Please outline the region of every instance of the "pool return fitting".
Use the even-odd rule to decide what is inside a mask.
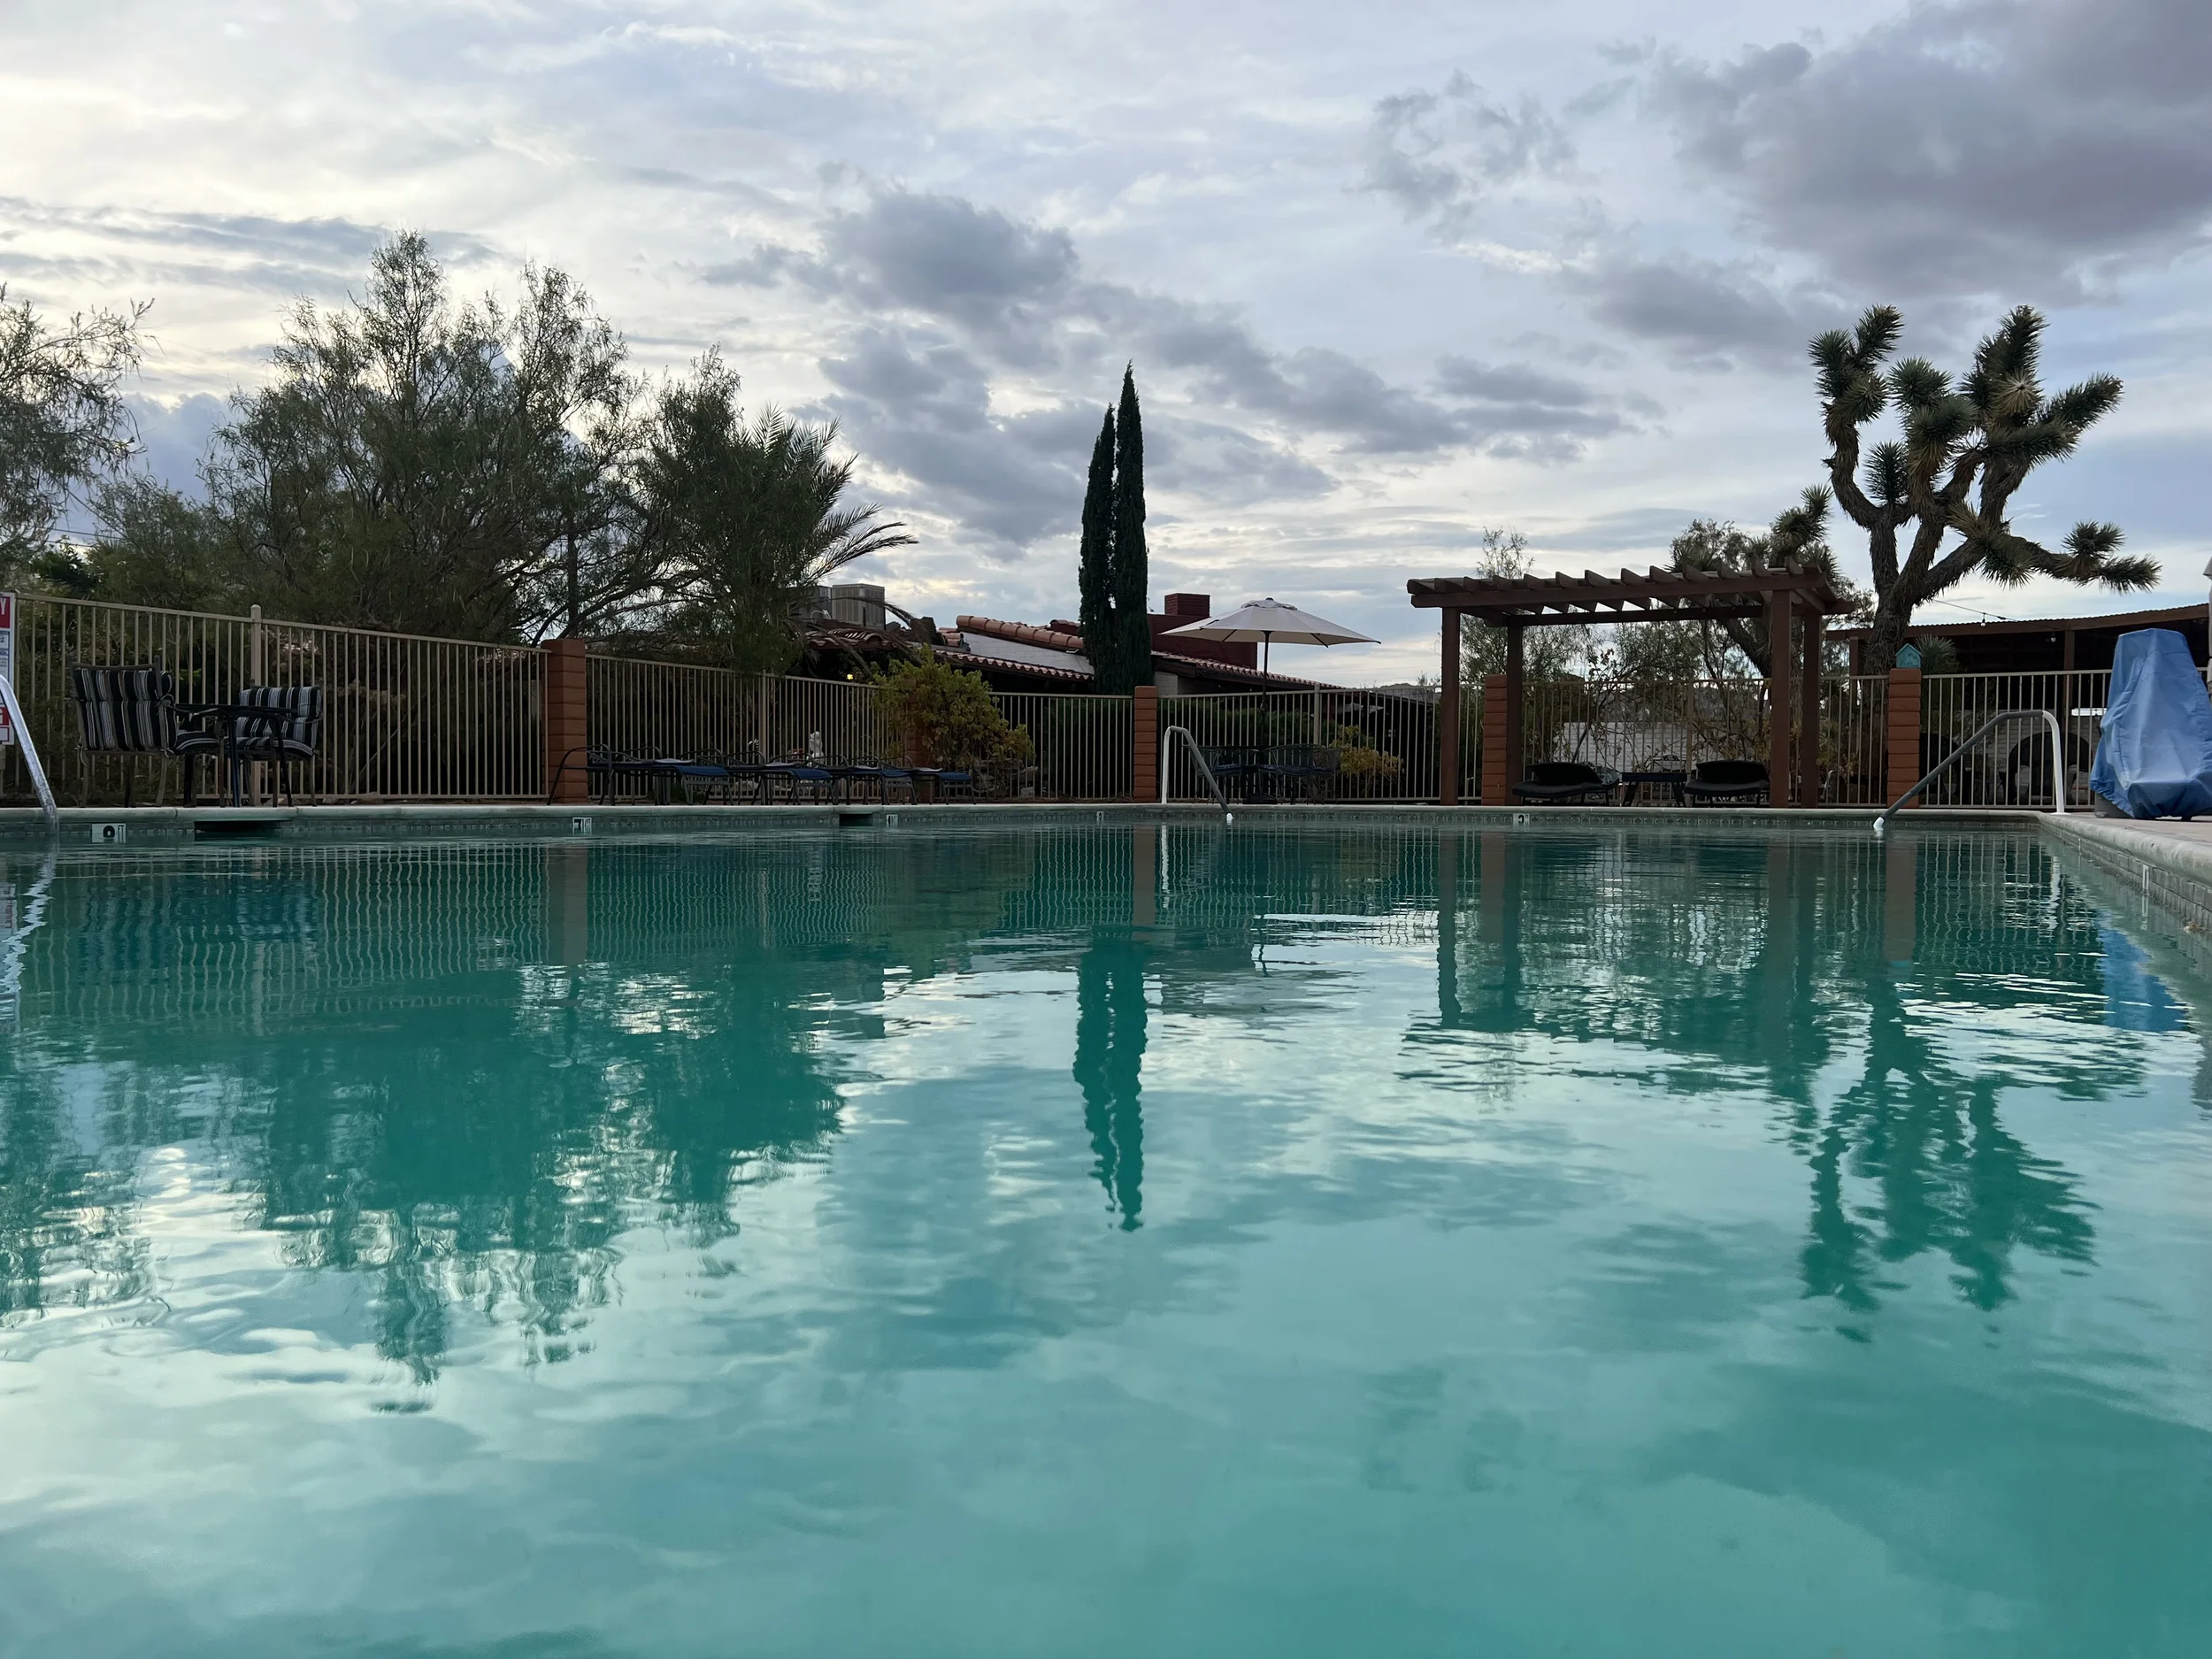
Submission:
[[[59,834],[58,810],[33,738],[10,678],[0,673],[0,705],[4,707],[15,740],[20,746],[50,829]]]
[[[1225,815],[1225,823],[1233,823],[1233,815],[1230,802],[1203,753],[1187,726],[1170,726],[1163,735],[1160,795],[1159,804],[1165,807],[1169,803],[1170,779],[1168,763],[1171,756],[1174,737],[1180,736]]]
[[[2039,718],[2047,724],[2051,737],[2055,814],[2062,815],[2066,810],[2067,782],[2061,730],[2055,716],[2047,710],[2009,710],[1993,717],[1917,781],[1877,818],[1872,827],[1875,834],[1881,837],[1890,818],[1938,777],[1961,760],[1982,737],[2007,721]]]

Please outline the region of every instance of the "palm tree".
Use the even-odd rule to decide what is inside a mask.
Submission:
[[[708,641],[713,655],[737,669],[772,672],[788,666],[800,652],[799,623],[827,577],[864,557],[915,542],[901,523],[884,519],[878,506],[844,504],[855,460],[833,458],[836,426],[802,424],[771,408],[749,421],[737,404],[738,377],[710,352],[691,377],[664,392],[641,470],[640,485],[672,609],[671,628]]]

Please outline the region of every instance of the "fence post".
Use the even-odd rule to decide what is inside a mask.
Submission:
[[[579,804],[588,800],[588,772],[580,752],[565,770],[562,762],[588,745],[586,643],[581,638],[562,637],[548,642],[543,659],[543,728],[545,745],[545,773],[549,802]]]
[[[1886,786],[1883,804],[1894,800],[1918,781],[1921,775],[1923,671],[1917,668],[1894,668],[1888,675],[1886,719]]]
[[[1133,771],[1132,799],[1138,802],[1157,801],[1160,796],[1158,692],[1153,685],[1134,687],[1132,698]]]
[[[257,603],[250,606],[248,640],[248,683],[256,686],[265,684],[264,623],[262,610]],[[263,763],[252,762],[247,768],[247,801],[257,808],[263,803]]]
[[[1483,692],[1480,803],[1486,807],[1510,804],[1508,754],[1510,745],[1508,733],[1505,674],[1492,674],[1485,677]]]

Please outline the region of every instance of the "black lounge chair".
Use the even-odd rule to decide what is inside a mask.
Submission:
[[[72,697],[76,706],[84,752],[92,754],[174,756],[184,761],[187,804],[196,804],[195,762],[201,755],[219,756],[223,746],[219,734],[191,722],[204,711],[176,703],[173,676],[157,667],[73,667],[68,670]],[[135,771],[126,771],[124,805],[133,805]]]
[[[1269,794],[1282,798],[1310,795],[1317,790],[1321,780],[1336,776],[1341,757],[1335,749],[1312,744],[1275,745],[1267,749],[1265,764],[1258,770]]]
[[[246,687],[239,692],[238,706],[267,710],[265,716],[241,721],[234,738],[232,760],[273,764],[287,804],[292,802],[291,767],[314,762],[322,716],[322,691],[318,686],[288,687]]]
[[[1698,764],[1682,789],[1690,804],[1765,804],[1770,787],[1768,769],[1764,763],[1745,760],[1714,760]]]
[[[557,797],[560,779],[569,771],[580,767],[586,772],[588,797],[596,798],[603,804],[612,804],[617,786],[623,780],[636,780],[649,785],[659,763],[599,746],[572,749],[565,755],[549,785],[547,800],[549,804]]]
[[[1248,791],[1253,779],[1259,774],[1263,762],[1263,751],[1252,747],[1229,746],[1201,749],[1201,753],[1222,790],[1235,798],[1242,799]]]
[[[1535,803],[1563,804],[1594,800],[1609,805],[1621,781],[1620,772],[1577,762],[1539,762],[1529,766],[1526,780],[1512,787],[1516,798]]]

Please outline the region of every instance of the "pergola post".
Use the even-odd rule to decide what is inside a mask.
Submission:
[[[1525,775],[1524,699],[1525,665],[1524,626],[1510,622],[1506,628],[1507,641],[1504,706],[1504,742],[1502,757],[1505,766],[1505,803],[1511,803],[1513,787],[1522,782]]]
[[[1438,723],[1440,805],[1459,805],[1462,787],[1461,773],[1461,611],[1448,608],[1442,610],[1442,639]]]
[[[1607,577],[1597,574],[1410,580],[1406,585],[1414,607],[1443,612],[1438,800],[1455,803],[1470,786],[1457,746],[1463,694],[1460,630],[1469,618],[1506,632],[1505,672],[1489,677],[1484,687],[1481,798],[1486,805],[1509,803],[1526,777],[1525,629],[1548,626],[1766,622],[1771,645],[1766,686],[1769,718],[1766,796],[1775,806],[1820,804],[1824,618],[1845,608],[1829,577],[1793,565],[1740,572],[1653,570]],[[1803,634],[1792,635],[1801,611]]]
[[[1770,595],[1767,603],[1769,671],[1768,686],[1769,755],[1768,758],[1769,804],[1776,806],[1790,805],[1792,774],[1791,730],[1793,722],[1791,607],[1789,594],[1778,590]]]
[[[1802,660],[1801,666],[1800,710],[1797,764],[1797,805],[1805,808],[1817,807],[1821,803],[1820,747],[1822,719],[1824,620],[1817,611],[1808,608],[1801,612]]]

